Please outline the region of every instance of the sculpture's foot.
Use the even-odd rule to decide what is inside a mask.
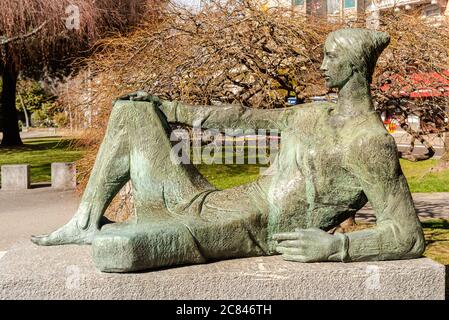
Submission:
[[[91,244],[95,233],[97,231],[95,228],[81,229],[78,225],[76,219],[71,219],[67,224],[53,232],[47,235],[33,236],[31,237],[31,241],[37,245],[46,246],[58,245],[71,244]]]

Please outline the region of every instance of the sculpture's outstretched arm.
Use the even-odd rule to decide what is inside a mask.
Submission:
[[[388,137],[382,136],[363,137],[353,145],[353,150],[348,158],[349,166],[358,178],[365,193],[375,212],[376,218],[376,227],[368,229],[345,234],[349,240],[346,254],[347,261],[379,260],[402,259],[420,257],[425,249],[425,242],[422,229],[416,213],[407,182],[402,172],[397,155],[398,154],[393,137],[385,133]]]
[[[287,127],[288,121],[295,109],[294,107],[278,109],[259,109],[249,108],[238,105],[206,106],[191,106],[176,101],[172,102],[168,101],[162,101],[160,108],[163,113],[166,114],[169,122],[177,122],[192,126],[196,126],[204,128],[212,128],[221,130],[229,128],[236,129],[273,129],[282,130]]]
[[[127,99],[143,101],[150,101],[156,103],[167,118],[168,122],[185,124],[191,126],[195,126],[203,128],[209,128],[223,130],[228,128],[235,129],[273,129],[282,130],[287,127],[289,121],[292,117],[302,107],[292,107],[276,109],[254,109],[235,104],[231,104],[216,106],[208,106],[188,105],[178,101],[173,101],[163,100],[141,91],[119,98],[120,99]]]

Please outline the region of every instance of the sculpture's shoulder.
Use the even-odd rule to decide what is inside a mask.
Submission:
[[[333,109],[335,105],[334,103],[326,102],[313,102],[309,103],[306,103],[293,106],[294,112],[294,116],[291,125],[296,126],[300,123],[302,129],[305,124],[308,128],[313,127],[323,121],[323,119],[328,117],[329,111]]]
[[[333,103],[325,101],[321,101],[319,102],[313,102],[295,105],[296,106],[292,107],[297,109],[299,113],[310,114],[314,114],[325,113],[329,112],[329,109],[333,109],[335,107],[335,103]]]
[[[378,173],[382,173],[382,175],[390,176],[395,175],[400,167],[399,162],[399,158],[396,144],[394,138],[384,130],[378,129],[362,129],[355,135],[348,147],[347,162],[350,167],[364,168],[373,174]]]
[[[326,102],[314,102],[294,106],[295,110],[294,114],[290,119],[288,129],[293,132],[296,137],[300,137],[304,142],[304,139],[312,139],[322,135],[323,131],[327,126],[327,121],[329,116],[329,112],[334,106],[334,104]]]
[[[350,141],[351,147],[355,150],[359,151],[364,150],[379,150],[379,149],[395,147],[395,141],[393,137],[382,128],[372,127],[368,127],[366,128],[361,128],[355,133]]]

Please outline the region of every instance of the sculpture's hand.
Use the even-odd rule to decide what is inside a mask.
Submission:
[[[161,101],[160,100],[157,96],[152,95],[144,91],[135,91],[137,92],[130,93],[125,95],[118,98],[118,100],[124,100],[139,101],[143,101],[154,102],[158,104],[160,104]]]
[[[296,228],[294,232],[290,232],[275,234],[273,236],[273,240],[277,240],[278,244],[276,250],[281,253],[284,260],[303,262],[334,261],[342,261],[345,254],[343,251],[345,246],[344,241],[345,236],[341,234],[332,235],[324,231],[317,228],[303,229]]]

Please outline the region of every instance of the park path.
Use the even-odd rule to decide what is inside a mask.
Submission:
[[[50,232],[61,226],[70,219],[76,210],[79,202],[79,198],[74,191],[58,191],[46,186],[22,191],[8,191],[0,190],[0,251],[8,250],[9,247],[18,241],[30,238],[30,235],[36,235]]]
[[[79,199],[78,195],[73,191],[59,191],[45,185],[28,190],[22,191],[0,191],[0,252],[8,250],[17,241],[29,239],[30,235],[39,234],[44,234],[52,231],[61,226],[70,219],[78,207]],[[413,195],[418,213],[421,219],[436,218],[442,218],[449,219],[449,193],[417,193]],[[365,222],[374,222],[375,220],[372,209],[368,205],[357,213],[356,221]]]
[[[413,196],[414,201],[416,210],[421,220],[426,219],[436,219],[440,218],[449,219],[449,192],[439,192],[437,193],[414,193]],[[356,221],[367,222],[375,222],[375,219],[373,211],[370,205],[368,204],[358,212],[356,216]]]
[[[20,137],[25,140],[30,139],[55,138],[74,137],[81,135],[82,131],[72,131],[68,129],[50,128],[33,128],[27,131],[20,131]],[[2,132],[0,132],[0,142],[3,136]]]

